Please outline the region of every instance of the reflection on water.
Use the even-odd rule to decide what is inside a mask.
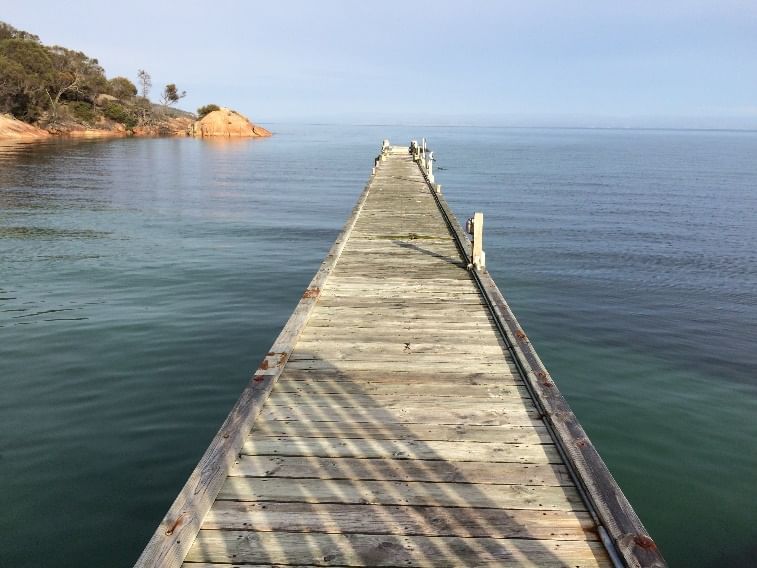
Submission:
[[[753,133],[661,132],[501,129],[283,126],[267,140],[122,139],[107,141],[72,140],[0,145],[0,406],[1,566],[33,566],[29,548],[63,566],[78,566],[84,556],[94,565],[130,566],[308,284],[363,187],[381,139],[405,141],[426,134],[435,150],[445,194],[461,218],[482,209],[487,217],[487,264],[620,483],[673,566],[746,565],[757,524],[750,502],[755,501],[757,369],[757,249],[757,135]],[[687,537],[681,539],[680,520],[686,519]]]
[[[85,238],[89,239],[104,238],[110,233],[89,230],[63,229],[58,229],[50,227],[0,227],[0,238],[35,239]]]

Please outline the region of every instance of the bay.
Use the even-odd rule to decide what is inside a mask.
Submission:
[[[404,144],[425,135],[435,152],[436,178],[460,219],[484,211],[487,265],[590,436],[672,566],[748,566],[756,553],[757,436],[757,132],[490,128],[276,124],[271,140],[209,141],[182,139],[133,139],[0,144],[0,566],[131,566],[298,300],[360,194],[383,137]]]

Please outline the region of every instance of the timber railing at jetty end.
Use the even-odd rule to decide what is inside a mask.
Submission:
[[[368,182],[346,224],[289,319],[137,561],[136,566],[248,566],[257,565],[380,566],[470,566],[488,564],[551,566],[666,566],[662,556],[548,373],[486,268],[481,212],[468,219],[466,232],[448,206],[433,173],[434,157],[423,142],[394,147],[385,140]]]

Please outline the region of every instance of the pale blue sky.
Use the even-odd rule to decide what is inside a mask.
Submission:
[[[79,49],[99,59],[109,76],[124,75],[134,80],[138,67],[152,73],[156,92],[169,81],[190,93],[180,106],[191,109],[210,101],[236,108],[258,122],[307,121],[378,123],[702,127],[757,128],[757,1],[728,0],[620,1],[399,1],[363,2],[333,1],[235,2],[211,0],[200,2],[144,2],[0,0],[0,19],[41,36],[42,41]]]

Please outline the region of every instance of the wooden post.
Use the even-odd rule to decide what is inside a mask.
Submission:
[[[436,184],[435,186],[435,190],[437,194],[441,194],[442,190],[442,185],[440,184]]]
[[[471,263],[468,268],[474,268],[478,271],[482,271],[485,267],[485,253],[483,250],[483,213],[477,211],[473,217],[468,219],[466,226],[468,232],[472,237],[472,246]]]
[[[434,182],[433,171],[433,152],[429,152],[426,162],[426,168],[428,177],[430,182],[432,183]]]

